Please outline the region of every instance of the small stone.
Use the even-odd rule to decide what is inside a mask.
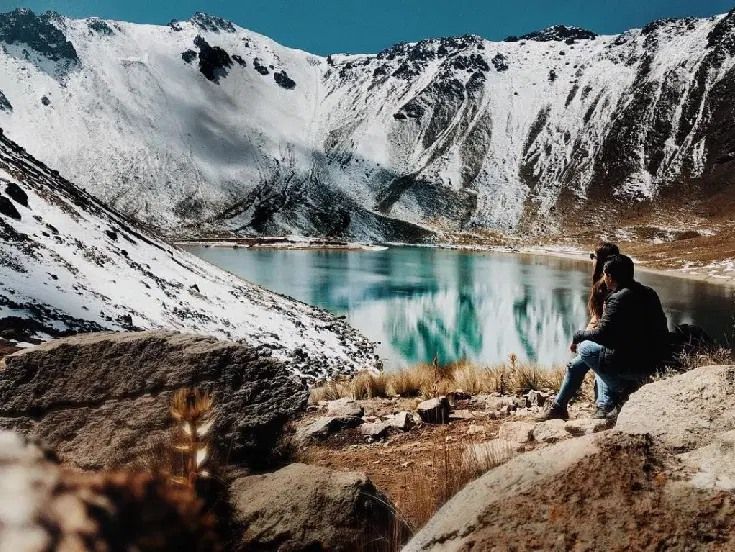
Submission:
[[[441,396],[443,397],[434,398],[420,403],[417,408],[417,412],[423,422],[438,424],[449,423],[450,406],[447,397]]]
[[[301,441],[316,440],[326,439],[328,436],[344,429],[357,427],[363,423],[361,418],[351,416],[343,417],[335,417],[323,416],[318,418],[308,426],[300,430],[297,434],[297,439]]]
[[[344,398],[333,401],[329,401],[327,404],[327,416],[351,416],[362,417],[364,414],[364,408],[355,401],[355,400],[347,398]]]
[[[547,443],[553,443],[570,437],[570,433],[566,431],[566,423],[562,420],[555,419],[537,423],[533,430],[533,439],[538,442]]]
[[[529,405],[533,407],[539,407],[544,406],[546,400],[549,396],[549,394],[541,391],[531,390],[526,395]]]

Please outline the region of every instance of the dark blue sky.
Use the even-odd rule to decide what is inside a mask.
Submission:
[[[20,7],[28,7],[36,11],[54,10],[72,17],[96,16],[129,21],[164,24],[174,18],[187,19],[196,11],[203,11],[230,19],[241,26],[267,35],[283,44],[319,54],[342,52],[376,52],[398,41],[415,41],[423,38],[474,33],[492,40],[499,40],[510,34],[520,34],[558,23],[576,25],[604,34],[613,34],[663,17],[706,16],[727,12],[735,6],[734,0],[416,0],[87,0],[0,0],[0,12]]]

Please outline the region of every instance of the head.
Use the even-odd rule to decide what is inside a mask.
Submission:
[[[619,248],[616,244],[609,242],[599,242],[594,252],[590,254],[590,258],[593,264],[593,274],[592,281],[593,285],[601,279],[603,275],[603,268],[606,262],[612,257],[620,254]]]
[[[634,264],[631,258],[624,255],[617,255],[610,258],[605,264],[603,268],[604,279],[607,286],[612,291],[626,287],[634,282]]]

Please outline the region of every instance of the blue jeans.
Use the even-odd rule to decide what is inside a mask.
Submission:
[[[589,341],[583,341],[577,345],[577,355],[567,366],[565,377],[554,402],[562,408],[566,408],[570,400],[580,388],[587,372],[592,369],[596,376],[598,389],[597,406],[611,410],[629,387],[632,381],[603,369],[601,363],[602,345]]]

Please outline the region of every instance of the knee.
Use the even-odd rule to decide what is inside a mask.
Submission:
[[[599,354],[600,349],[600,345],[591,341],[583,341],[578,344],[577,349],[577,355],[584,357],[588,357]]]

